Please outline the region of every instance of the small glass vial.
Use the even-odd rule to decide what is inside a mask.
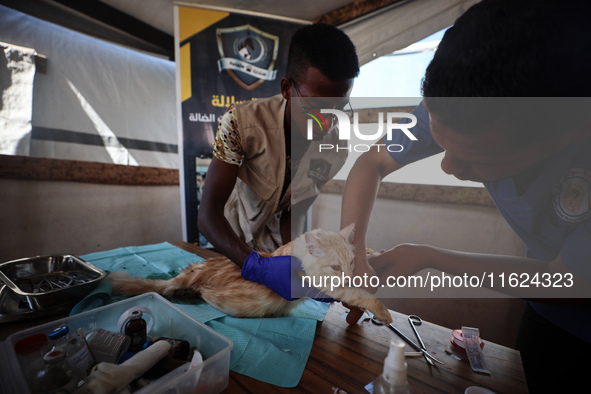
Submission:
[[[66,358],[66,353],[62,350],[58,348],[58,349],[50,351],[43,356],[43,361],[45,365],[44,369],[40,371],[37,376],[35,388],[39,388],[33,392],[41,392],[46,393],[59,392],[63,393],[72,392],[77,388],[77,382],[73,368]]]
[[[79,373],[80,380],[84,379],[89,375],[92,368],[96,363],[96,361],[86,342],[85,338],[79,332],[74,332],[71,338],[65,343],[66,348],[67,358],[70,363],[75,366]]]
[[[125,335],[127,335],[131,338],[131,342],[128,350],[132,352],[137,352],[142,350],[147,338],[147,326],[146,322],[142,317],[143,313],[139,310],[134,310],[129,313],[128,317],[129,319],[125,325],[124,330]]]
[[[25,338],[17,342],[14,347],[21,370],[25,379],[31,390],[35,391],[37,378],[38,374],[44,369],[43,356],[47,351],[48,339],[45,334],[36,334]]]
[[[68,338],[69,328],[66,324],[65,326],[60,326],[55,329],[47,335],[51,349],[54,350],[60,347],[63,347],[67,341]]]

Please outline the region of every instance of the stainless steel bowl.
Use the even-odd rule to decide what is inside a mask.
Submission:
[[[10,261],[0,264],[0,280],[20,299],[27,302],[30,310],[42,311],[63,306],[67,304],[72,305],[88,295],[100,282],[106,276],[105,272],[76,256],[68,254],[58,255],[40,256]]]

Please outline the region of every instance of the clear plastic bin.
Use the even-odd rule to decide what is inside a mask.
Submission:
[[[73,316],[35,327],[13,334],[0,344],[0,375],[2,379],[2,392],[20,394],[30,392],[13,347],[21,339],[39,333],[47,334],[61,324],[69,325],[71,332],[81,328],[87,333],[94,329],[101,328],[112,331],[117,331],[117,323],[120,316],[132,306],[147,306],[155,317],[155,322],[149,336],[177,338],[186,340],[203,355],[203,361],[200,366],[189,370],[189,362],[134,393],[140,394],[155,393],[219,393],[228,386],[230,352],[234,344],[231,340],[190,316],[156,293],[147,293]]]

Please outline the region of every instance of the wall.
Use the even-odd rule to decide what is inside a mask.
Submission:
[[[471,252],[494,253],[513,255],[523,255],[524,247],[522,241],[517,237],[495,207],[491,207],[449,203],[405,201],[382,198],[378,198],[373,209],[367,236],[368,246],[375,250],[388,249],[400,243],[423,243],[446,248]],[[319,227],[330,230],[338,229],[340,224],[341,194],[322,193],[313,206],[314,211],[312,224],[313,228]]]
[[[0,262],[31,256],[58,253],[83,254],[126,246],[182,240],[179,179],[178,170],[149,167],[141,167],[76,161],[0,155],[0,249]]]
[[[78,255],[121,247],[181,240],[180,195],[179,186],[140,186],[108,185],[72,182],[0,179],[0,199],[2,206],[0,213],[0,262],[18,258],[57,253],[72,253]]]

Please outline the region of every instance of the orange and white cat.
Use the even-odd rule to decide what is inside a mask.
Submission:
[[[226,257],[222,256],[208,259],[201,263],[190,265],[174,278],[169,280],[154,280],[132,277],[124,271],[113,272],[107,278],[111,282],[114,295],[132,296],[150,292],[155,292],[167,297],[182,295],[188,293],[202,298],[205,302],[229,315],[237,317],[275,317],[288,315],[300,300],[288,301],[261,284],[244,279],[238,266]],[[319,278],[325,278],[335,275],[352,277],[354,260],[352,240],[354,225],[350,225],[337,233],[317,229],[304,234],[293,241],[279,248],[273,253],[260,253],[265,256],[293,255],[301,260],[306,276],[315,277],[312,283],[320,283]],[[389,324],[393,319],[385,306],[370,293],[360,288],[352,287],[338,287],[333,289],[327,288],[318,289],[331,297],[372,312],[383,322]]]

